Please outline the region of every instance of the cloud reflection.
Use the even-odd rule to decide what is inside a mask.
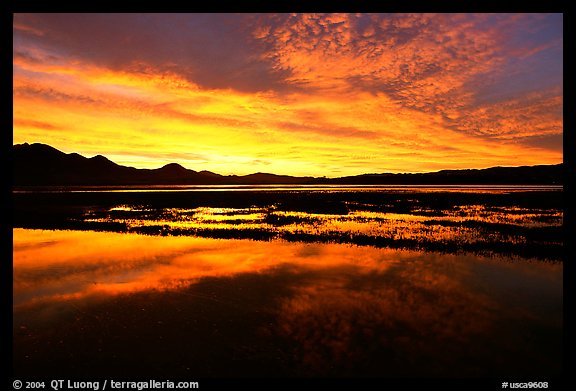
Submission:
[[[389,250],[374,251],[368,248],[356,249],[352,247],[308,244],[292,244],[284,242],[265,243],[242,240],[222,240],[186,237],[155,237],[97,232],[26,230],[14,229],[14,300],[16,306],[38,301],[65,300],[70,298],[135,292],[152,289],[159,290],[171,289],[192,283],[203,277],[218,277],[231,276],[242,273],[259,273],[283,264],[295,264],[300,267],[313,268],[333,267],[349,263],[370,265],[377,268],[385,267],[387,263],[381,265],[376,261]],[[272,259],[270,253],[276,254]]]
[[[263,360],[271,372],[301,376],[451,376],[456,369],[459,375],[473,376],[488,373],[522,373],[537,368],[542,374],[557,371],[561,342],[555,337],[561,329],[562,264],[515,262],[502,257],[496,260],[473,256],[447,255],[331,244],[299,244],[276,241],[221,240],[185,237],[150,237],[130,234],[14,229],[14,317],[18,350],[41,360],[42,337],[51,342],[80,338],[78,349],[93,351],[92,343],[102,344],[102,329],[112,333],[109,349],[129,349],[146,344],[146,353],[140,357],[143,366],[155,365],[158,355],[183,344],[196,349],[207,344],[201,374],[208,375],[221,366],[225,373],[259,373],[252,360]],[[228,369],[226,356],[232,348],[241,372]],[[99,365],[117,365],[93,352],[90,360],[102,360]],[[117,350],[123,361],[134,364],[128,350]],[[189,366],[176,355],[174,365]],[[77,348],[66,344],[65,355]],[[95,335],[82,335],[84,329],[93,331]],[[17,356],[23,366],[28,356]],[[541,354],[547,348],[555,354]],[[147,337],[158,334],[159,341]]]

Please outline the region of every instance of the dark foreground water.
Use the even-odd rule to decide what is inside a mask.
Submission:
[[[14,377],[129,376],[152,378],[351,376],[402,377],[453,377],[520,376],[539,382],[562,373],[562,225],[561,190],[519,188],[269,189],[188,189],[141,191],[122,189],[26,191],[14,194],[13,264],[14,268]]]
[[[561,366],[562,326],[562,265],[558,263],[406,251],[339,244],[317,244],[177,237],[152,237],[132,234],[14,229],[14,375],[109,375],[202,376],[471,376],[528,374],[536,377],[558,374]]]

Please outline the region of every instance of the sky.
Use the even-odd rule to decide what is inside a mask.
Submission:
[[[142,168],[157,168],[174,161],[191,170],[243,175],[258,172],[332,177],[383,172],[429,172],[439,170],[562,163],[563,103],[563,14],[215,14],[15,14],[13,26],[13,144],[42,142],[67,153],[76,152],[88,157],[101,154],[119,164]]]

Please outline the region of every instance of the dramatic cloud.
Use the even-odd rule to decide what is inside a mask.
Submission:
[[[88,155],[103,154],[122,164],[154,168],[174,159],[191,168],[241,174],[262,171],[299,175],[339,175],[389,171],[428,171],[446,168],[477,168],[497,165],[548,164],[562,161],[563,103],[562,78],[562,15],[414,14],[239,14],[33,14],[14,17],[14,142],[44,142],[68,152],[74,151]]]

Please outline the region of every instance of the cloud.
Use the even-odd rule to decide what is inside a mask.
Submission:
[[[259,49],[251,45],[242,22],[245,16],[228,14],[19,14],[14,18],[18,27],[14,31],[15,41],[35,45],[49,51],[55,49],[67,57],[91,62],[96,65],[114,70],[138,69],[142,65],[161,71],[171,71],[206,88],[232,88],[248,91],[264,90],[274,88],[282,79],[283,75],[274,71],[255,51]]]
[[[267,171],[283,174],[328,176],[390,171],[428,171],[447,168],[479,168],[497,165],[557,163],[562,160],[560,137],[563,131],[562,54],[561,19],[557,15],[391,14],[190,14],[186,15],[96,14],[17,14],[14,22],[14,142],[46,142],[65,151],[112,156],[118,163],[157,168],[171,156],[215,172],[245,174],[257,171],[264,161]]]
[[[13,126],[26,127],[49,130],[57,130],[58,128],[54,125],[46,122],[38,121],[30,119],[15,119],[13,122]]]
[[[453,82],[458,80],[456,71],[476,72],[488,68],[493,57],[492,33],[477,30],[471,25],[449,15],[432,16],[427,14],[409,15],[344,15],[296,15],[274,18],[270,21],[268,15],[260,17],[257,23],[269,24],[268,34],[264,35],[257,28],[255,38],[265,43],[271,50],[265,54],[273,62],[275,69],[291,72],[291,81],[317,87],[333,88],[345,85],[351,88],[355,87],[354,81],[365,82],[359,86],[366,88],[372,84],[373,91],[385,86],[391,91],[417,87],[431,77],[451,77]],[[470,18],[475,24],[480,23],[481,18]]]
[[[535,19],[543,19],[538,15],[432,15],[428,14],[406,15],[347,15],[295,15],[278,18],[264,28],[269,21],[267,15],[258,20],[261,26],[255,30],[254,38],[265,42],[271,49],[266,55],[277,69],[291,73],[287,81],[302,87],[322,89],[336,89],[340,91],[359,90],[385,93],[403,107],[446,116],[454,129],[470,133],[470,128],[465,122],[460,125],[453,117],[467,117],[483,97],[498,91],[500,82],[505,78],[510,79],[510,63],[514,64],[516,78],[522,80],[528,75],[532,77],[542,74],[542,62],[529,63],[530,72],[522,71],[523,65],[517,63],[517,58],[524,60],[539,56],[548,49],[561,47],[561,37],[555,36],[551,41],[543,43],[519,40],[517,29],[523,31],[531,27]],[[511,130],[504,122],[521,122],[524,117],[522,110],[512,110],[507,113],[508,121],[501,116],[488,126],[470,134],[479,135],[501,131],[503,136]],[[550,129],[546,120],[539,124],[539,117],[531,116],[530,123],[524,123],[527,132],[558,132],[557,123]],[[521,105],[530,106],[531,98],[525,96],[542,86],[536,85],[533,91],[526,91],[527,84],[519,82],[525,90],[520,92],[518,86],[507,89],[518,94],[511,97]],[[554,114],[563,109],[561,100],[555,99],[547,108]],[[561,80],[548,77],[553,87],[561,85]],[[550,61],[561,65],[561,56],[554,55]],[[500,131],[495,128],[505,125]],[[497,104],[489,101],[488,106]]]
[[[520,98],[501,100],[470,108],[465,117],[458,118],[454,122],[459,129],[464,129],[469,133],[499,139],[517,140],[527,137],[561,135],[563,131],[563,121],[562,114],[563,100],[562,91],[556,88],[548,91],[534,92],[525,95]]]

